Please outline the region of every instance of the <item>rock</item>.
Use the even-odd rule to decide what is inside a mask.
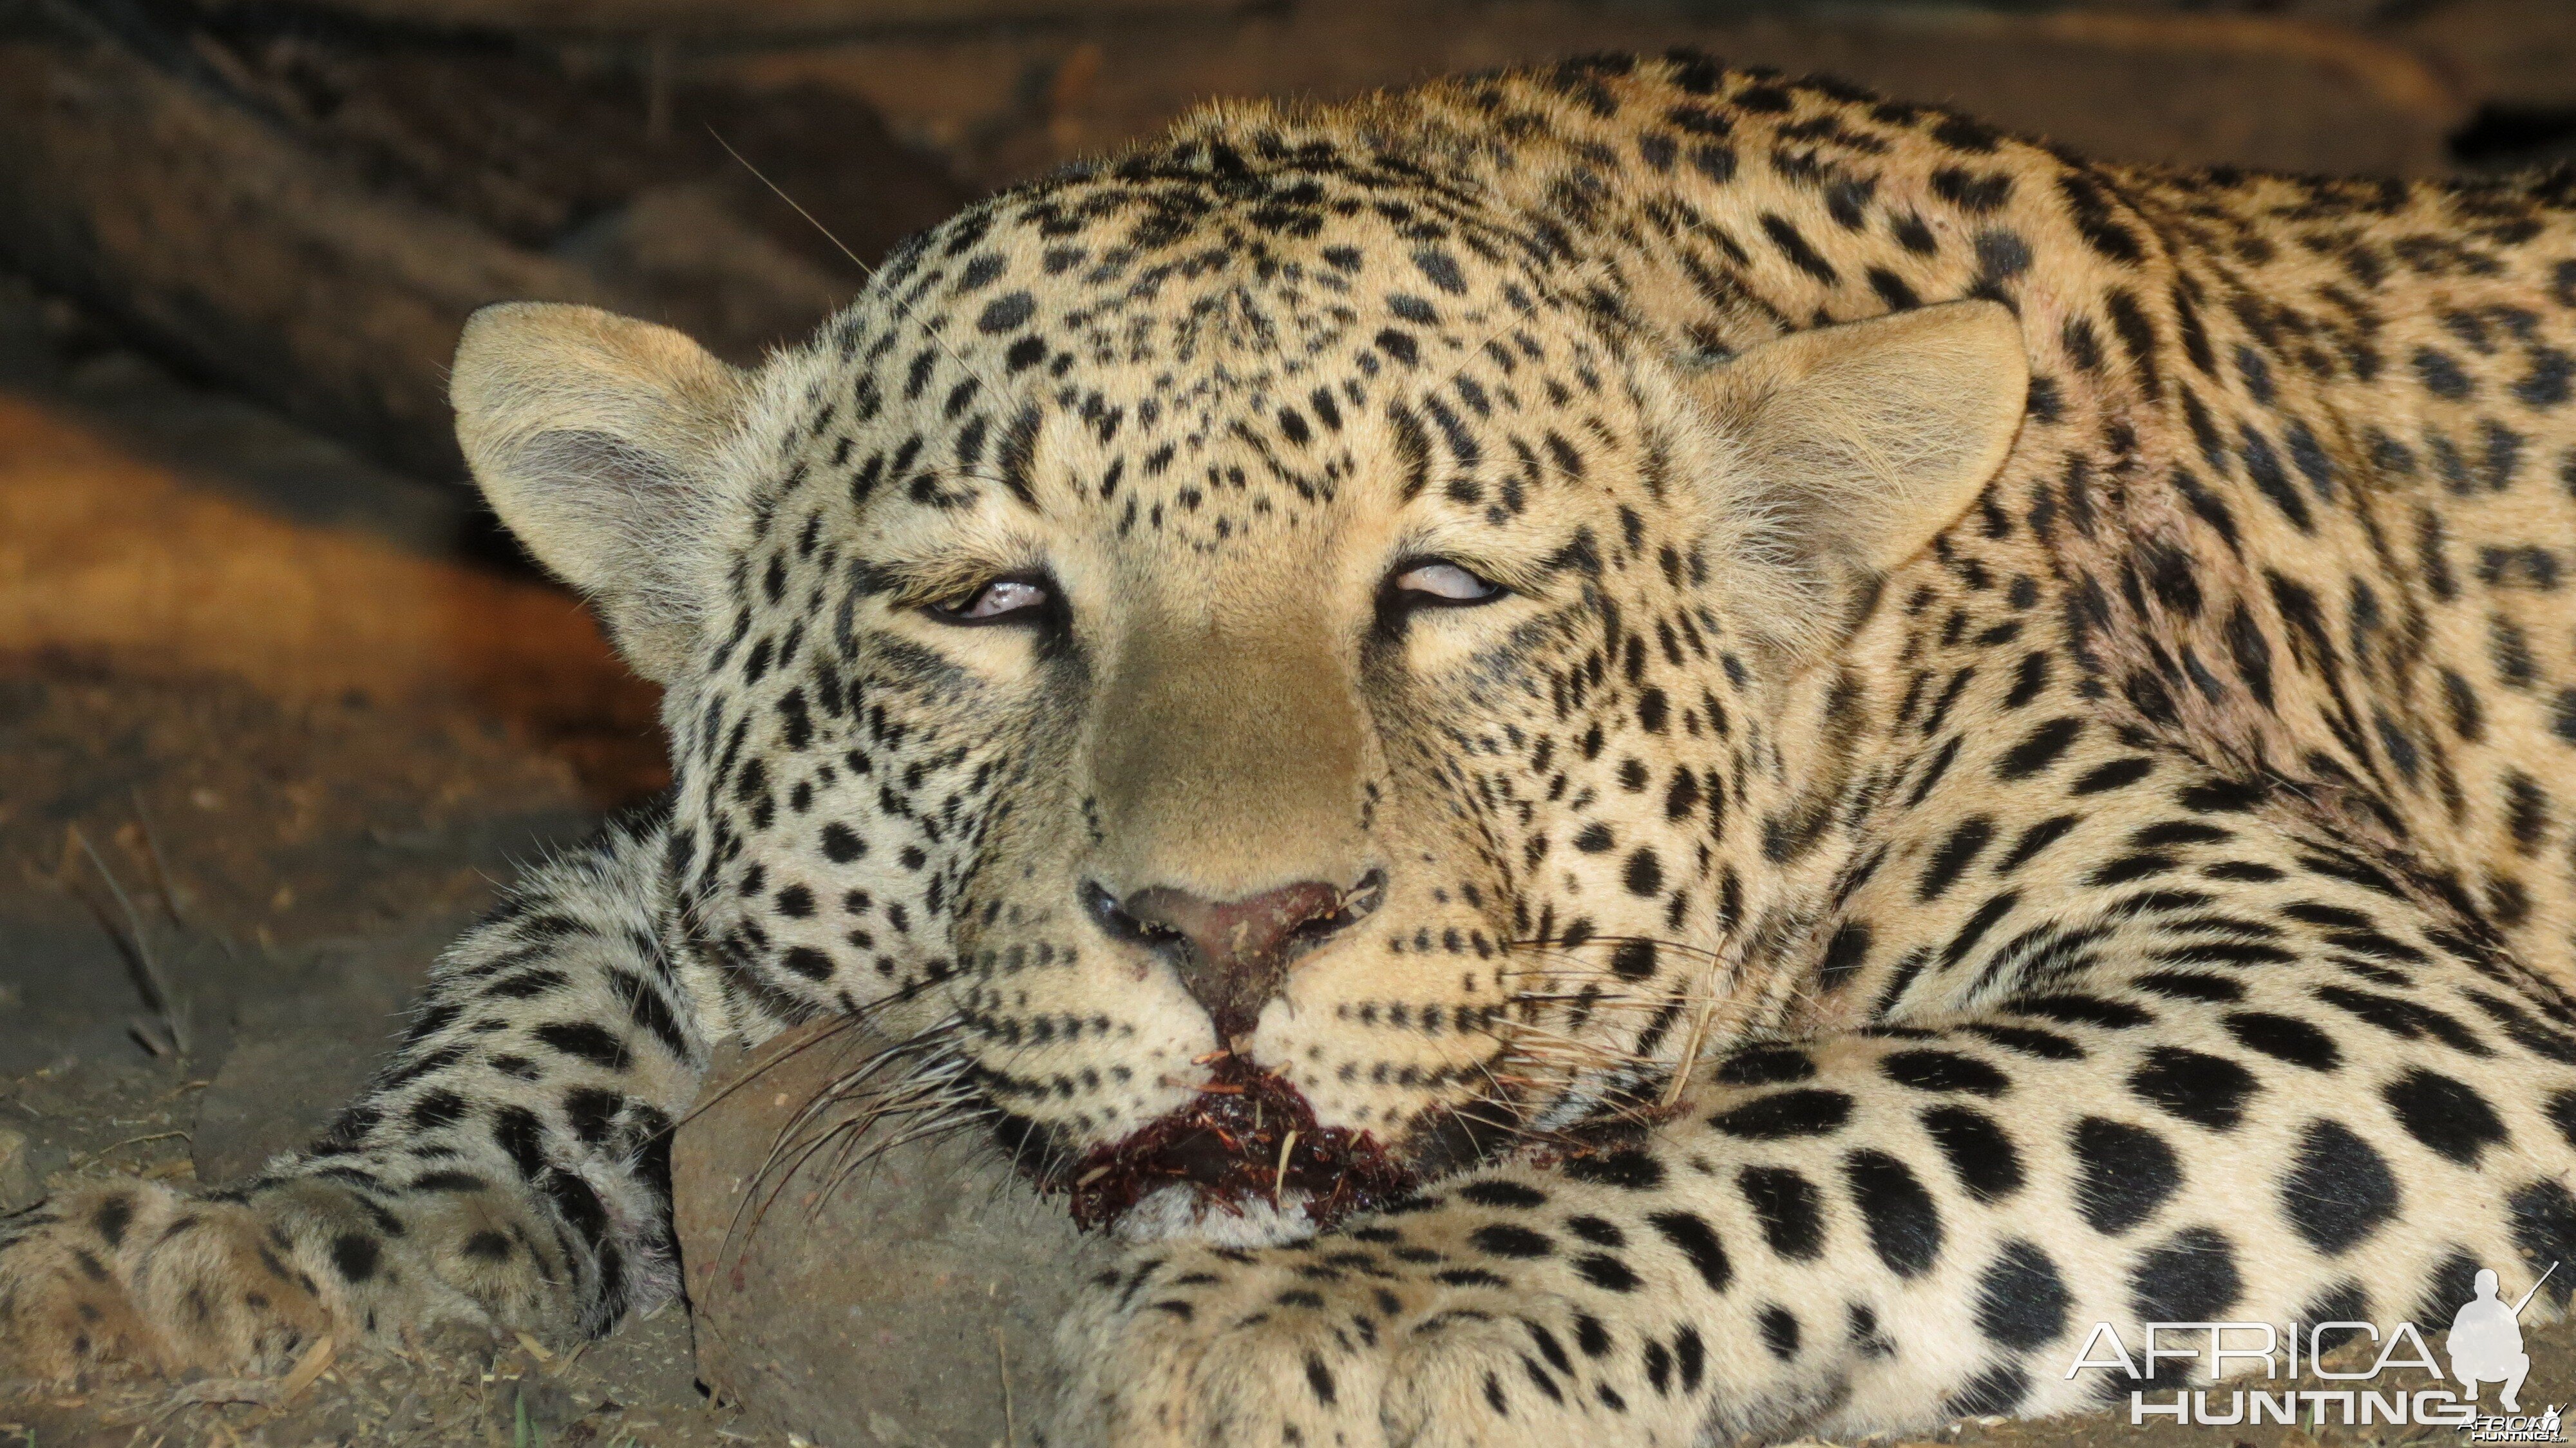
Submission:
[[[794,1030],[715,1076],[701,1106],[677,1131],[673,1152],[675,1211],[703,1383],[779,1431],[827,1444],[970,1448],[1019,1441],[1055,1393],[1052,1330],[1084,1274],[1104,1260],[1104,1248],[1075,1229],[1060,1203],[1041,1197],[976,1126],[918,1141],[900,1139],[923,1119],[901,1109],[906,1056],[864,1073],[886,1042],[843,1020]]]
[[[31,1204],[45,1192],[42,1177],[34,1168],[32,1143],[24,1133],[11,1128],[0,1127],[0,1213],[10,1212]]]

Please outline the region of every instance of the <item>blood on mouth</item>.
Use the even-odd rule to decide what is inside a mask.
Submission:
[[[1212,1077],[1189,1104],[1121,1142],[1097,1148],[1045,1184],[1068,1193],[1070,1214],[1086,1230],[1105,1228],[1155,1192],[1179,1184],[1193,1190],[1201,1209],[1240,1213],[1246,1203],[1299,1201],[1318,1229],[1408,1192],[1415,1182],[1369,1134],[1318,1125],[1310,1106],[1293,1086],[1234,1052],[1218,1057]]]

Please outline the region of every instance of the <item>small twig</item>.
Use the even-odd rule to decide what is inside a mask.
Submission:
[[[997,1361],[1005,1410],[1005,1448],[1017,1448],[1017,1443],[1014,1400],[1008,1368],[1005,1336],[1003,1327],[997,1324],[992,1328],[996,1344]]]
[[[325,1333],[313,1343],[279,1386],[276,1400],[280,1406],[290,1404],[314,1383],[333,1363],[337,1350],[335,1337]]]
[[[872,267],[809,211],[755,166],[710,125],[709,134],[737,163],[819,232],[874,284],[879,277],[879,268]],[[923,330],[937,347],[971,377],[975,378],[989,393],[998,391],[988,379],[948,342],[942,330],[924,325],[910,305],[890,286],[886,293],[888,301],[907,319]]]
[[[237,1378],[203,1379],[174,1389],[156,1420],[187,1407],[242,1403],[264,1407],[273,1406],[277,1400],[277,1385],[266,1380]]]
[[[129,790],[133,806],[165,912],[174,924],[183,930],[191,928],[179,905],[177,892],[139,788]]]
[[[76,824],[70,827],[70,833],[107,885],[127,922],[132,954],[141,972],[149,999],[145,1002],[155,1010],[179,1055],[188,1056],[190,1044],[179,1018],[176,998],[152,954],[140,918],[118,880]]]
[[[192,1139],[191,1134],[185,1131],[174,1130],[132,1137],[116,1142],[91,1154],[89,1159],[94,1161],[105,1158],[108,1154],[128,1146],[168,1139]]]

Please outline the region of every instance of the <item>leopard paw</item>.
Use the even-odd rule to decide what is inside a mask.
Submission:
[[[1611,1437],[1639,1441],[1695,1441],[1692,1406],[1667,1397],[1671,1356],[1658,1346],[1665,1368],[1649,1370],[1654,1393],[1613,1386],[1606,1328],[1553,1291],[1511,1286],[1491,1273],[1426,1270],[1348,1241],[1327,1243],[1254,1253],[1197,1246],[1155,1250],[1096,1280],[1059,1330],[1058,1350],[1069,1373],[1050,1441],[1066,1444],[1208,1448],[1244,1443],[1333,1445],[1337,1448],[1544,1448]],[[1695,1387],[1700,1369],[1695,1356],[1686,1372]]]
[[[1187,1248],[1170,1259],[1149,1259],[1102,1278],[1059,1328],[1059,1349],[1070,1369],[1053,1438],[1072,1445],[1153,1445],[1157,1448],[1288,1442],[1379,1448],[1385,1441],[1378,1419],[1387,1359],[1373,1327],[1304,1308],[1322,1297],[1269,1262],[1256,1266]]]
[[[315,1281],[293,1265],[283,1236],[246,1205],[184,1196],[156,1184],[136,1182],[85,1189],[47,1202],[0,1224],[0,1376],[60,1384],[123,1368],[165,1373],[199,1370],[229,1375],[281,1370],[308,1341],[328,1330],[332,1317]]]

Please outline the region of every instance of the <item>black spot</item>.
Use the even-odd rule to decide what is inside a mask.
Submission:
[[[2061,717],[2043,723],[2005,754],[1996,767],[1998,776],[2007,781],[2022,779],[2046,769],[2058,759],[2083,731],[2086,721],[2073,717]],[[2044,659],[2044,655],[2033,654],[2033,659]]]
[[[1318,1355],[1310,1353],[1305,1356],[1304,1367],[1310,1389],[1319,1403],[1329,1406],[1336,1401],[1336,1389],[1335,1382],[1328,1368]]]
[[[2070,1137],[2079,1172],[2075,1191],[2079,1212],[2096,1231],[2113,1236],[2131,1230],[2152,1215],[2179,1188],[2182,1167],[2172,1147],[2151,1130],[2090,1115],[2077,1123]],[[2155,1320],[2180,1321],[2197,1319],[2168,1317]]]
[[[2435,348],[2418,346],[2410,360],[2419,379],[2428,390],[2447,400],[2459,400],[2468,396],[2474,386],[2455,358]]]
[[[1654,979],[1654,964],[1656,953],[1653,940],[1621,940],[1610,953],[1610,972],[1625,982],[1641,982],[1645,979]]]
[[[1841,1128],[1849,1118],[1853,1103],[1848,1095],[1831,1090],[1808,1089],[1783,1092],[1750,1100],[1712,1116],[1709,1125],[1731,1136],[1748,1140],[1768,1140],[1828,1134]]]
[[[2177,1047],[2156,1047],[2148,1052],[2142,1064],[2127,1078],[2130,1091],[2174,1116],[2214,1130],[2232,1130],[2241,1120],[2244,1100],[2258,1088],[2254,1076],[2234,1060]]]
[[[1846,1156],[1845,1169],[1852,1196],[1861,1213],[1874,1251],[1886,1266],[1901,1278],[1912,1279],[1927,1271],[1937,1259],[1944,1233],[1935,1202],[1908,1166],[1894,1156],[1875,1150],[1860,1150]]]
[[[2337,986],[2318,988],[2315,996],[2391,1034],[2410,1041],[2429,1034],[2465,1054],[2481,1057],[2492,1056],[2492,1050],[2456,1018],[2415,1001]]]
[[[487,1189],[489,1183],[483,1178],[467,1172],[451,1170],[443,1170],[426,1173],[412,1180],[408,1189],[414,1192],[473,1192]]]
[[[131,1198],[121,1195],[107,1197],[92,1214],[91,1226],[112,1250],[120,1247],[125,1234],[131,1225],[135,1209]]]
[[[2055,1264],[2043,1250],[2026,1240],[2010,1239],[1980,1277],[1975,1307],[1976,1323],[1985,1338],[2009,1349],[2028,1350],[2043,1346],[2063,1333],[2072,1296]]]
[[[1731,1280],[1731,1264],[1717,1236],[1703,1218],[1685,1211],[1668,1211],[1649,1214],[1646,1221],[1689,1261],[1704,1283],[1713,1292],[1725,1292]],[[1600,1355],[1587,1348],[1588,1355]]]
[[[1983,1417],[2012,1414],[2020,1407],[2029,1390],[2028,1373],[2018,1364],[2005,1363],[1990,1367],[1979,1373],[1943,1402],[1941,1411],[1947,1417]]]
[[[2197,1226],[2185,1229],[2142,1256],[2130,1276],[2132,1311],[2137,1320],[2152,1322],[2218,1322],[2240,1299],[2243,1287],[2232,1242],[2213,1227]]]
[[[790,947],[781,953],[781,964],[790,971],[809,980],[818,981],[828,980],[835,974],[835,966],[830,956],[812,947],[799,945]]]
[[[1953,1052],[1930,1049],[1917,1049],[1894,1052],[1882,1062],[1881,1071],[1892,1081],[1926,1092],[1964,1092],[1987,1097],[2001,1096],[2010,1086],[2010,1078],[1987,1061]]]
[[[333,1238],[329,1249],[331,1260],[336,1271],[346,1280],[354,1284],[366,1282],[374,1276],[380,1261],[381,1245],[374,1237],[349,1232]]]
[[[1657,856],[1651,848],[1640,848],[1632,854],[1625,866],[1623,878],[1625,886],[1630,893],[1639,897],[1652,898],[1660,893],[1663,877]]]
[[[1472,1246],[1490,1255],[1516,1259],[1532,1259],[1552,1255],[1555,1249],[1553,1241],[1544,1234],[1514,1224],[1494,1223],[1476,1229],[1468,1238]]]
[[[2016,1149],[2007,1132],[1988,1115],[1964,1106],[1941,1106],[1928,1109],[1921,1115],[1923,1124],[1971,1199],[1988,1204],[2014,1193],[2024,1184],[2024,1172]]]
[[[2564,1264],[2576,1261],[2576,1199],[2559,1181],[2542,1179],[2516,1189],[2507,1200],[2508,1213],[2517,1247],[2536,1275],[2553,1263],[2562,1264],[2560,1273],[2550,1277],[2546,1285],[2550,1300],[2563,1308],[2569,1299],[2569,1287],[2556,1279],[2565,1272]]]
[[[2404,1128],[2426,1147],[2462,1166],[2474,1166],[2486,1147],[2506,1140],[2506,1130],[2494,1109],[2482,1095],[2467,1083],[2418,1067],[2383,1087],[2382,1095]]]
[[[2082,823],[2080,815],[2062,814],[2041,821],[2026,830],[1994,868],[1994,873],[1999,876],[2010,874]]]
[[[1980,174],[1956,167],[1943,167],[1933,173],[1932,182],[1935,193],[1970,214],[1986,214],[2000,208],[2010,196],[2014,180],[2009,174],[1998,172]]]
[[[1661,1162],[1646,1152],[1631,1149],[1589,1156],[1567,1158],[1562,1167],[1563,1174],[1573,1180],[1616,1187],[1631,1191],[1648,1191],[1660,1186],[1665,1181],[1665,1170]]]
[[[1014,330],[1026,324],[1035,313],[1035,298],[1028,291],[1018,291],[997,297],[985,307],[978,320],[978,328],[989,335]]]
[[[2518,401],[2535,408],[2550,408],[2566,402],[2571,394],[2570,379],[2576,376],[2576,358],[2557,348],[2537,347],[2532,352],[2532,372],[2514,384],[2512,391]]]
[[[495,1142],[510,1159],[523,1179],[533,1180],[549,1169],[543,1150],[543,1126],[532,1112],[521,1106],[506,1106],[494,1112],[492,1134]]]
[[[1737,1186],[1763,1228],[1766,1241],[1777,1255],[1792,1260],[1813,1260],[1820,1253],[1823,1229],[1819,1193],[1813,1184],[1796,1170],[1780,1167],[1747,1166],[1738,1173]]]
[[[2444,1322],[2475,1295],[2475,1276],[2481,1267],[2479,1260],[2462,1249],[2455,1247],[2433,1268],[2418,1306],[2409,1317],[2419,1322]]]
[[[591,1022],[559,1022],[538,1026],[533,1033],[536,1038],[553,1049],[607,1071],[624,1072],[632,1062],[625,1042],[608,1029]]]
[[[1714,1072],[1713,1079],[1724,1084],[1747,1086],[1789,1084],[1812,1079],[1816,1073],[1814,1062],[1805,1052],[1791,1048],[1765,1046],[1744,1050],[1726,1058]]]
[[[1456,1194],[1460,1199],[1479,1205],[1504,1208],[1532,1209],[1546,1205],[1548,1198],[1544,1193],[1520,1183],[1506,1180],[1482,1180],[1469,1183],[1459,1188]]]
[[[1990,126],[1965,116],[1949,115],[1943,117],[1930,131],[1931,138],[1939,144],[1960,150],[1978,153],[1991,153],[1998,149],[2001,138],[1999,133]]]
[[[1917,889],[1918,901],[1929,902],[1938,898],[1951,887],[1993,839],[1994,821],[1983,815],[1971,817],[1955,827],[1933,854],[1924,871]]]
[[[1417,267],[1432,284],[1444,292],[1454,295],[1463,295],[1466,291],[1466,285],[1456,261],[1446,252],[1427,247],[1414,251],[1412,258]]]
[[[1594,1286],[1610,1291],[1625,1293],[1633,1291],[1641,1284],[1634,1272],[1616,1258],[1600,1253],[1590,1253],[1576,1258],[1573,1263],[1576,1273]]]
[[[2084,883],[2095,888],[2150,879],[2174,868],[2174,856],[2147,850],[2137,855],[2123,855],[2095,866],[2084,878]]]
[[[2333,1071],[2341,1064],[2340,1051],[2331,1037],[2306,1021],[2267,1012],[2234,1012],[2224,1018],[2224,1025],[2240,1044],[2269,1056],[2310,1070]]]
[[[1801,1330],[1797,1319],[1786,1307],[1771,1303],[1763,1308],[1757,1318],[1759,1329],[1766,1346],[1773,1355],[1784,1362],[1795,1358],[1799,1347]]]
[[[2330,1254],[2340,1254],[2366,1239],[2398,1210],[2400,1190],[2384,1158],[2366,1141],[2342,1123],[2321,1118],[2311,1123],[2301,1136],[2297,1154],[2282,1186],[2283,1208],[2292,1225],[2313,1247]]]
[[[1828,285],[1839,284],[1839,275],[1832,265],[1818,253],[1791,222],[1776,214],[1766,212],[1760,218],[1760,225],[1784,258],[1800,270],[1817,280]]]
[[[2244,988],[2239,982],[2223,977],[2193,972],[2158,971],[2140,975],[2129,982],[2134,987],[2172,999],[2197,1001],[2207,1003],[2231,1003],[2243,1000]]]
[[[2070,788],[2070,794],[2082,796],[2124,788],[2146,777],[2154,769],[2154,760],[2144,757],[2132,757],[2108,761],[2080,775]]]
[[[1841,925],[1830,939],[1819,967],[1819,985],[1829,993],[1847,984],[1865,962],[1873,939],[1872,927],[1866,921],[1852,920]]]

